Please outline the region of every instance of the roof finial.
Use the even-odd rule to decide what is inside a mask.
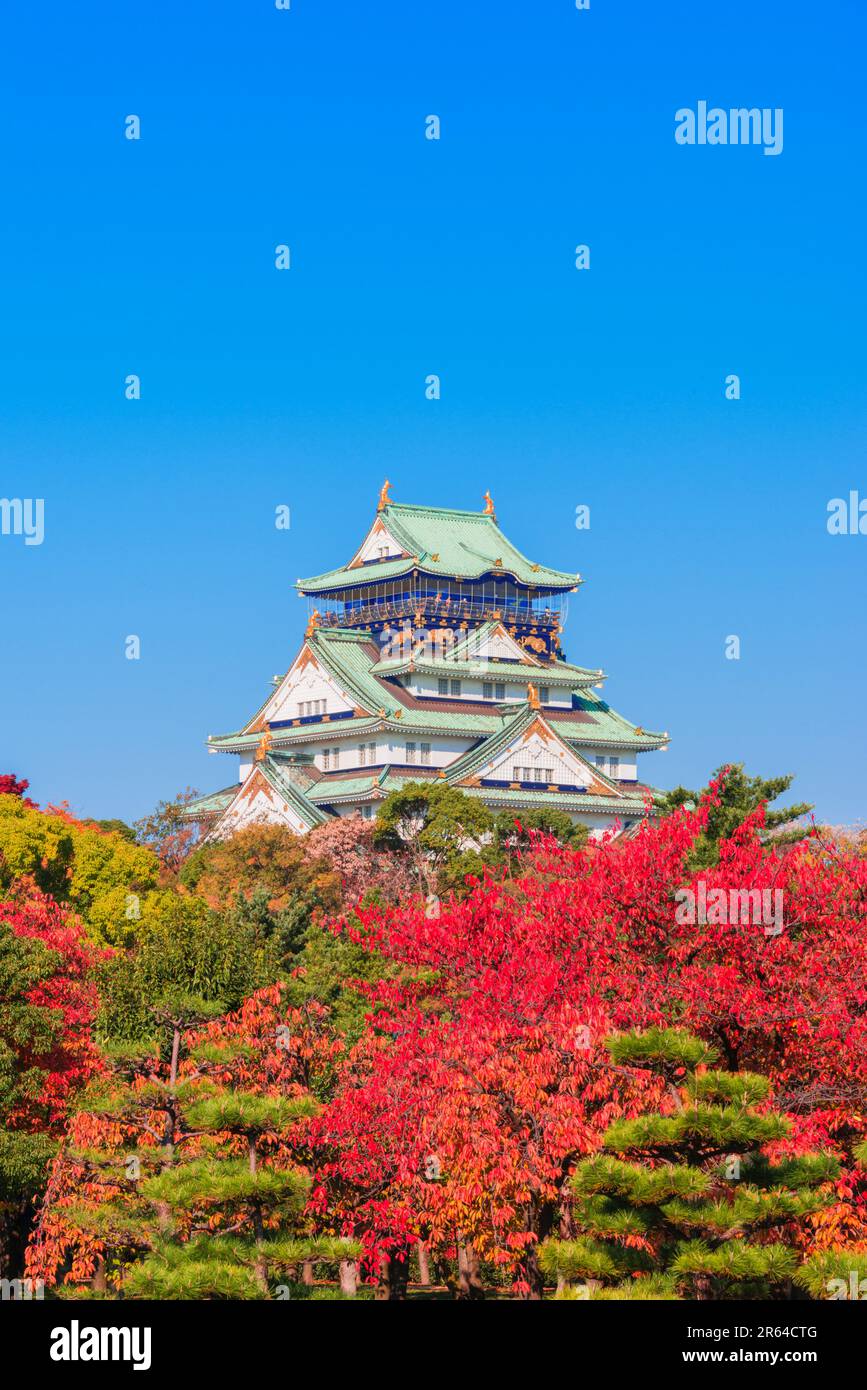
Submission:
[[[271,747],[272,737],[269,728],[263,735],[256,748],[254,760],[257,763],[263,762]]]
[[[485,503],[484,515],[495,517],[494,504],[489,491],[486,491],[483,496]]]
[[[380,492],[377,510],[380,513],[385,507],[391,503],[391,499],[389,495],[390,482],[386,478]]]
[[[309,638],[313,634],[320,624],[320,617],[318,609],[314,609],[309,619],[305,632],[305,638]]]
[[[537,687],[530,681],[527,686],[528,702],[531,709],[538,710],[541,708]]]

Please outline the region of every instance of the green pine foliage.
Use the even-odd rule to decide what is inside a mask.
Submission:
[[[827,1154],[812,1154],[771,1164],[763,1149],[788,1134],[788,1122],[769,1106],[767,1079],[750,1073],[727,1073],[709,1067],[716,1055],[699,1039],[678,1029],[654,1029],[610,1037],[605,1045],[617,1066],[650,1070],[666,1079],[668,1101],[665,1111],[616,1121],[604,1133],[601,1152],[579,1163],[572,1179],[574,1240],[547,1240],[539,1250],[542,1270],[559,1284],[557,1297],[594,1300],[763,1298],[784,1297],[793,1279],[816,1296],[837,1268],[832,1259],[816,1257],[803,1264],[792,1238],[799,1223],[831,1200],[823,1188],[838,1175],[837,1162]]]
[[[793,774],[767,778],[745,774],[743,763],[720,767],[713,775],[713,782],[726,773],[719,802],[710,808],[706,831],[698,839],[690,857],[690,863],[695,868],[710,867],[718,862],[720,841],[730,838],[734,831],[763,803],[767,806],[788,790],[794,780]],[[797,823],[814,808],[808,803],[794,803],[775,810],[767,809],[765,813],[765,827],[776,843],[797,843],[809,833],[809,826]],[[693,807],[701,800],[703,793],[680,786],[665,794],[660,807],[662,814],[666,814],[684,805]]]
[[[113,1148],[83,1147],[71,1152],[69,1158],[87,1173],[90,1193],[101,1192],[103,1197],[67,1207],[65,1217],[78,1231],[102,1241],[105,1279],[122,1298],[193,1299],[263,1299],[295,1296],[302,1271],[320,1262],[331,1266],[359,1257],[353,1242],[310,1235],[305,1211],[311,1182],[303,1166],[303,1122],[319,1109],[311,1094],[291,1096],[254,1090],[242,1079],[251,1072],[250,1047],[237,1037],[188,1038],[200,1019],[163,1015],[171,1037],[157,1051],[172,1056],[169,1064],[125,1054],[118,1059],[114,1080],[95,1083],[83,1097],[88,1114],[119,1126],[126,1140]]]

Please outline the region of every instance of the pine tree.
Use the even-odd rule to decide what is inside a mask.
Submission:
[[[196,1299],[294,1297],[300,1290],[300,1275],[311,1281],[313,1263],[354,1261],[359,1250],[347,1241],[311,1235],[306,1211],[310,1182],[305,1166],[305,1122],[317,1112],[318,1102],[298,1077],[297,1056],[312,1051],[306,1038],[294,1052],[290,1036],[304,1023],[297,1011],[277,1013],[281,991],[277,987],[253,997],[239,1013],[201,1026],[214,1006],[193,998],[164,1000],[157,1011],[166,1042],[149,1058],[115,1052],[112,1082],[92,1087],[65,1158],[66,1189],[55,1198],[31,1260],[31,1269],[50,1279],[65,1260],[72,1260],[73,1287],[60,1290],[69,1297],[108,1294],[125,1298]]]
[[[794,779],[792,774],[769,778],[747,775],[742,763],[721,766],[714,774],[709,787],[700,792],[680,786],[666,793],[660,804],[661,813],[666,814],[682,806],[695,806],[706,797],[711,788],[718,788],[708,807],[707,823],[704,832],[697,840],[690,857],[691,865],[696,868],[710,867],[718,862],[720,842],[729,838],[762,805],[767,807],[789,789]],[[813,809],[811,803],[794,803],[775,810],[765,809],[762,834],[771,836],[776,845],[798,843],[810,833],[810,827],[796,823]]]
[[[582,1288],[561,1289],[561,1296],[612,1299],[704,1299],[785,1297],[800,1264],[798,1251],[784,1236],[829,1200],[819,1188],[837,1175],[837,1163],[824,1153],[770,1163],[763,1149],[787,1137],[790,1124],[766,1104],[770,1085],[764,1077],[746,1072],[730,1073],[709,1068],[716,1054],[697,1037],[676,1029],[655,1029],[610,1037],[605,1043],[616,1068],[650,1070],[666,1081],[667,1110],[615,1121],[604,1133],[600,1152],[578,1164],[573,1179],[575,1240],[548,1240],[541,1249],[541,1263],[548,1276]]]

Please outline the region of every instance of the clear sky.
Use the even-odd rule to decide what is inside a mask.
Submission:
[[[44,543],[0,535],[0,768],[28,777],[38,801],[67,799],[81,815],[135,817],[188,784],[206,792],[234,780],[236,761],[206,755],[205,736],[240,727],[296,653],[306,608],[292,582],[347,561],[369,523],[386,474],[395,500],[480,509],[489,487],[504,531],[530,556],[585,576],[563,638],[569,659],[607,670],[606,697],[632,721],[672,732],[671,750],[644,757],[642,772],[658,785],[700,784],[721,761],[744,760],[752,772],[797,774],[794,791],[836,823],[864,816],[864,582],[867,536],[829,536],[827,502],[867,486],[865,463],[864,64],[867,12],[862,0],[730,0],[724,5],[595,0],[582,12],[569,0],[295,0],[287,13],[268,0],[157,0],[136,4],[45,1],[6,9],[0,45],[0,496],[45,499]],[[676,144],[675,111],[701,102],[784,109],[784,150]],[[275,270],[274,246],[291,246],[292,270]],[[425,400],[426,374],[441,374],[442,399]],[[590,271],[575,270],[576,244],[590,244]],[[141,375],[141,401],[124,399],[129,373]],[[291,507],[291,530],[274,528],[276,505]],[[124,138],[127,115],[141,117],[141,140]],[[741,376],[741,400],[725,399],[728,374]],[[429,114],[441,117],[441,140],[424,138]],[[740,636],[741,660],[725,659],[727,636]],[[577,505],[590,506],[590,530],[575,529]],[[125,659],[128,635],[140,636],[141,660]]]

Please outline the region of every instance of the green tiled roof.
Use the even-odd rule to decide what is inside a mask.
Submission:
[[[231,786],[200,797],[185,804],[181,812],[182,819],[194,819],[222,812],[235,797],[240,789],[240,783],[236,782]]]
[[[287,804],[291,805],[308,829],[329,820],[328,815],[315,806],[297,784],[286,775],[280,761],[266,756],[257,766],[269,784]],[[246,781],[200,798],[185,805],[182,814],[184,819],[192,820],[215,814],[221,817],[229,808],[245,785]]]
[[[286,776],[279,762],[266,756],[258,765],[266,779],[282,799],[293,808],[309,829],[328,820],[328,816],[315,805],[296,783]]]
[[[345,694],[367,713],[362,717],[285,726],[271,731],[275,746],[323,738],[361,735],[380,728],[449,734],[459,737],[480,738],[501,732],[527,704],[523,701],[490,705],[490,709],[466,711],[459,700],[450,701],[446,709],[438,699],[412,701],[408,695],[406,704],[376,671],[379,665],[370,635],[347,629],[316,629],[307,640],[322,664]],[[544,710],[545,717],[565,741],[577,745],[615,745],[640,751],[657,748],[667,741],[666,734],[638,729],[614,711],[592,692],[585,688],[573,691],[573,711]],[[254,748],[261,738],[261,731],[241,732],[211,737],[207,745],[214,751],[244,752]],[[572,716],[576,709],[589,715],[593,722],[577,722]]]
[[[643,798],[637,799],[625,795],[617,798],[589,795],[576,792],[561,792],[537,791],[525,788],[510,790],[506,788],[471,787],[459,789],[465,794],[477,797],[493,808],[499,804],[519,807],[528,803],[532,805],[542,805],[575,812],[596,811],[616,816],[645,814],[645,804]]]
[[[540,590],[571,590],[580,582],[578,575],[535,565],[513,546],[500,529],[494,517],[484,513],[390,503],[378,515],[390,534],[406,553],[406,557],[351,568],[345,567],[298,581],[296,586],[301,593],[316,594],[394,578],[418,568],[429,574],[445,578],[476,579],[493,572],[516,579],[521,584]]]
[[[496,681],[507,680],[540,685],[556,685],[570,689],[598,682],[603,673],[572,666],[567,663],[557,662],[545,666],[534,664],[500,661],[488,663],[480,659],[457,660],[453,658],[429,659],[419,657],[412,661],[408,658],[380,661],[371,668],[374,674],[385,676],[405,674],[411,667],[416,671],[437,676],[458,677]]]

